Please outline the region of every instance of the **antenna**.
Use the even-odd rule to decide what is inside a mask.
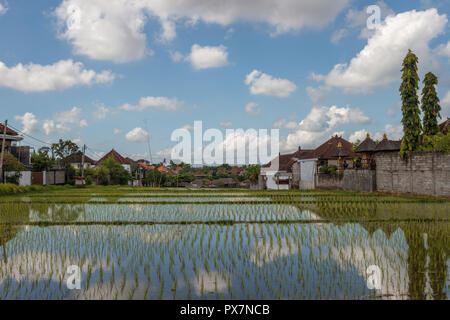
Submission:
[[[148,121],[146,118],[144,121],[146,128],[147,133],[148,131],[148,136],[147,140],[149,155],[150,160],[150,164],[153,164],[151,149],[150,144],[150,135],[148,127]]]

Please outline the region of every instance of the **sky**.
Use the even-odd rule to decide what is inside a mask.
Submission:
[[[7,118],[10,125],[26,134],[22,144],[38,148],[61,138],[88,145],[88,156],[98,158],[112,148],[133,159],[148,158],[148,136],[154,161],[170,158],[170,150],[176,143],[170,140],[172,132],[179,128],[191,129],[196,121],[203,121],[203,128],[234,129],[280,129],[280,148],[283,152],[316,147],[336,133],[351,141],[365,138],[367,132],[379,140],[385,132],[392,139],[400,139],[402,135],[399,86],[402,60],[410,48],[419,57],[419,78],[431,71],[439,77],[438,92],[441,103],[443,120],[450,115],[450,37],[449,30],[450,0],[440,1],[272,0],[132,0],[39,0],[0,0],[0,122]]]

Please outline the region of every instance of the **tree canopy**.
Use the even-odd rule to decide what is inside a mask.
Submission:
[[[402,104],[402,112],[403,116],[402,120],[404,136],[402,142],[400,152],[401,157],[404,157],[408,152],[418,150],[419,146],[419,141],[422,129],[420,116],[419,99],[417,93],[419,81],[419,77],[417,71],[418,58],[410,49],[403,61],[402,68],[402,82],[399,90],[401,94]]]
[[[439,128],[438,124],[437,117],[441,118],[440,113],[441,108],[439,104],[439,99],[437,95],[435,86],[438,84],[438,78],[432,73],[430,72],[425,75],[425,77],[423,81],[424,85],[422,92],[422,98],[421,105],[423,113],[423,135],[434,135],[439,132]]]

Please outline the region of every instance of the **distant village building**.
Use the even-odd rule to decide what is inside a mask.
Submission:
[[[105,155],[99,160],[97,161],[97,165],[101,165],[105,160],[111,157],[117,162],[122,165],[122,167],[126,169],[131,175],[132,171],[132,167],[133,161],[130,159],[125,158],[116,151],[113,148],[110,152]]]
[[[0,123],[0,151],[2,147],[3,139],[5,138],[5,144],[4,151],[10,153],[23,165],[27,168],[31,166],[31,155],[29,146],[21,146],[17,145],[24,139],[17,132],[8,127],[6,129],[6,133],[5,137],[3,136],[4,130],[4,125]]]
[[[64,164],[69,164],[73,166],[77,170],[81,169],[83,161],[83,155],[79,153],[75,153],[63,159],[60,161]],[[95,167],[96,163],[96,161],[85,155],[84,158],[84,166],[85,170],[86,168]]]
[[[358,154],[352,151],[353,145],[348,141],[337,135],[332,137],[324,143],[315,149],[304,150],[299,147],[297,151],[291,154],[279,155],[276,159],[262,166],[259,180],[260,188],[264,188],[277,190],[298,189],[311,189],[315,188],[315,176],[323,166],[335,165],[336,167],[349,168],[353,168],[353,160]],[[274,170],[270,166],[278,161],[278,170]]]

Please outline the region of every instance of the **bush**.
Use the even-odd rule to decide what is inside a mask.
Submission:
[[[428,151],[441,151],[449,155],[450,151],[450,134],[445,135],[442,133],[438,133],[438,134],[431,136],[423,136],[423,138],[421,150]]]
[[[320,167],[320,173],[325,174],[332,175],[336,175],[337,173],[337,169],[338,169],[336,165],[322,165],[324,166]]]
[[[20,187],[14,184],[8,183],[6,184],[0,184],[0,196],[11,195],[21,193],[26,193],[31,192],[40,191],[44,190],[44,187],[35,185],[30,186],[26,186]]]

